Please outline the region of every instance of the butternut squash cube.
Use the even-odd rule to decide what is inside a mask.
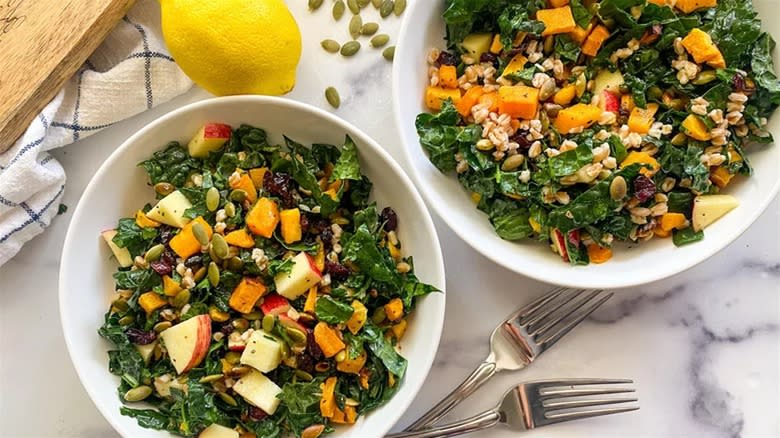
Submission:
[[[167,304],[167,300],[166,300],[158,294],[152,291],[143,294],[139,296],[138,301],[139,305],[148,313],[151,313]]]
[[[212,228],[203,217],[198,217],[185,225],[177,235],[176,235],[170,240],[169,245],[174,252],[181,258],[186,259],[195,254],[199,253],[201,250],[201,244],[194,235],[191,227],[196,223],[201,224],[205,229],[209,238],[210,239],[213,234]]]
[[[142,210],[137,210],[135,217],[135,221],[138,226],[142,228],[156,228],[162,224],[149,218],[146,215]]]
[[[183,290],[182,289],[179,282],[173,280],[173,278],[168,275],[164,275],[162,279],[163,281],[163,291],[166,296],[173,297]]]
[[[660,228],[665,231],[670,231],[674,229],[680,229],[685,228],[687,224],[687,220],[685,216],[681,213],[673,213],[669,212],[661,216],[660,224]]]
[[[502,74],[502,78],[512,74],[523,70],[528,60],[524,55],[520,54],[516,54],[505,67]]]
[[[244,190],[247,194],[247,199],[252,203],[257,200],[257,190],[255,185],[248,173],[242,172],[240,178],[234,182],[229,185],[233,189]]]
[[[314,327],[314,335],[315,341],[318,345],[326,358],[332,357],[345,348],[345,344],[338,335],[338,332],[327,324],[328,323],[320,322]]]
[[[709,34],[697,28],[693,28],[686,37],[682,39],[682,45],[690,55],[694,58],[695,62],[700,64],[705,62],[714,60],[719,63],[723,60],[721,52],[713,42]]]
[[[660,165],[648,152],[635,151],[631,151],[620,164],[620,167],[623,168],[636,163],[647,165],[640,170],[642,174],[649,177],[655,174],[660,169]]]
[[[266,167],[262,167],[260,168],[255,168],[248,171],[250,177],[256,189],[260,190],[263,186],[263,183],[265,174],[269,169]]]
[[[334,413],[330,421],[335,424],[355,424],[357,417],[357,413],[356,408],[352,406],[346,405],[343,411],[336,406]]]
[[[304,312],[315,314],[316,303],[318,296],[318,286],[316,285],[310,288],[307,294],[307,297],[304,306]]]
[[[439,81],[443,87],[453,89],[458,89],[458,79],[457,74],[456,67],[452,65],[442,65],[439,69]]]
[[[389,321],[396,321],[403,317],[403,303],[400,298],[392,298],[384,307],[385,313]]]
[[[454,104],[457,104],[461,97],[460,90],[458,89],[450,89],[439,87],[428,86],[426,89],[426,95],[425,97],[426,105],[429,109],[437,111],[440,110],[444,101],[451,99]]]
[[[225,235],[225,241],[230,245],[231,245],[246,249],[255,247],[255,243],[254,239],[251,235],[247,230],[242,228],[238,230],[233,231]]]
[[[320,411],[322,416],[328,418],[332,418],[337,408],[335,397],[335,387],[337,383],[337,377],[329,377],[320,385],[322,392],[320,403]]]
[[[554,127],[562,134],[567,134],[580,128],[586,128],[590,126],[598,120],[602,112],[600,108],[596,105],[579,103],[570,107],[560,110],[554,122]]]
[[[367,321],[367,317],[368,311],[365,305],[361,302],[355,299],[351,304],[354,310],[352,315],[346,323],[347,327],[352,334],[357,334],[363,327]]]
[[[573,17],[571,8],[568,6],[554,8],[537,10],[536,19],[544,23],[545,29],[541,35],[544,36],[571,32],[577,27]]]
[[[717,0],[678,0],[675,5],[678,9],[686,14],[689,14],[699,9],[706,8],[713,8],[717,6]]]
[[[229,306],[240,313],[247,313],[251,312],[259,298],[260,298],[266,293],[267,289],[263,283],[259,279],[248,277],[244,277],[241,281],[235,288],[232,293],[229,300]]]
[[[483,105],[487,105],[489,112],[497,112],[499,107],[499,96],[497,92],[489,92],[491,93],[486,93],[481,96],[478,100],[478,104]]]
[[[361,351],[360,355],[354,359],[349,359],[349,349],[346,350],[347,356],[343,361],[337,363],[336,367],[338,371],[350,374],[358,374],[365,364],[367,359],[367,355],[365,351]]]
[[[656,103],[648,103],[644,109],[639,107],[634,107],[629,116],[628,125],[630,131],[642,134],[647,134],[654,121],[654,116],[660,106]]]
[[[711,171],[710,176],[710,180],[718,187],[722,189],[728,185],[735,174],[730,173],[726,167],[720,166]]]
[[[469,89],[466,92],[459,100],[455,105],[456,108],[460,114],[464,117],[470,116],[472,107],[477,104],[479,98],[484,92],[482,86],[474,86]]]
[[[583,28],[577,25],[574,30],[569,33],[570,38],[578,44],[582,45],[592,30],[594,26],[593,22],[590,22],[586,28]]]
[[[554,103],[562,106],[566,106],[570,104],[576,95],[576,86],[573,84],[568,84],[559,90],[553,97],[553,101]]]
[[[503,114],[507,114],[514,118],[533,119],[537,113],[539,89],[522,85],[517,86],[501,86],[498,91],[499,103],[499,113]]]
[[[282,239],[283,238],[286,244],[290,244],[301,240],[302,236],[302,227],[300,221],[301,216],[300,211],[297,207],[293,209],[283,210],[280,214]]]
[[[495,34],[491,43],[489,50],[489,52],[495,54],[499,54],[503,49],[503,45],[501,41],[501,37],[500,34]]]
[[[406,319],[402,319],[396,324],[391,327],[391,331],[396,340],[401,340],[407,328],[408,324]]]
[[[598,25],[587,37],[582,46],[582,52],[587,55],[592,57],[596,56],[601,47],[604,42],[610,35],[609,29],[602,25]]]
[[[690,137],[700,141],[707,141],[711,139],[711,135],[709,129],[701,119],[694,114],[690,114],[681,124],[684,133]]]
[[[569,4],[569,0],[549,0],[549,5],[553,8],[557,8],[565,6]]]
[[[246,222],[249,229],[252,233],[267,238],[271,238],[280,220],[278,206],[273,200],[263,197],[258,200],[246,216]]]

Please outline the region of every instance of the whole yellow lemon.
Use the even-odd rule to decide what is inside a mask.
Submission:
[[[296,69],[301,53],[301,35],[298,26],[283,0],[160,0],[163,35],[168,48],[178,65],[197,84],[215,95],[253,94],[280,95],[289,92],[295,85]]]

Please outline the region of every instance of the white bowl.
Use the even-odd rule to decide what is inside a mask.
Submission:
[[[404,245],[405,253],[414,256],[416,272],[420,279],[444,290],[445,284],[443,260],[437,235],[431,218],[419,194],[396,162],[371,138],[346,122],[317,108],[285,99],[254,96],[235,96],[201,101],[179,109],[160,118],[134,135],[116,150],[101,167],[87,187],[76,209],[64,243],[60,273],[60,310],[65,340],[72,360],[85,389],[103,415],[121,435],[128,437],[162,437],[170,434],[142,428],[131,418],[120,415],[120,401],[117,394],[119,378],[109,373],[107,352],[111,345],[96,334],[115,289],[112,276],[116,266],[99,234],[101,230],[113,228],[120,217],[130,216],[137,208],[154,199],[152,190],[147,186],[145,171],[135,165],[172,140],[186,142],[205,121],[220,121],[237,126],[244,122],[266,129],[272,141],[281,142],[283,134],[305,144],[317,142],[341,144],[346,133],[357,143],[363,172],[374,182],[373,197],[380,206],[392,205],[399,217],[399,236]],[[352,428],[338,428],[337,437],[379,437],[389,430],[409,405],[422,385],[433,362],[442,330],[445,302],[444,293],[434,293],[421,300],[412,318],[402,345],[402,354],[409,360],[408,371],[400,391],[384,406],[368,415]]]
[[[610,261],[605,264],[573,267],[563,261],[541,242],[510,242],[497,237],[485,214],[476,209],[469,196],[454,176],[443,174],[431,164],[418,139],[414,124],[415,117],[422,112],[428,112],[422,99],[427,82],[426,55],[431,48],[445,48],[445,28],[442,18],[444,0],[414,1],[405,12],[406,17],[400,32],[394,62],[393,76],[394,112],[401,137],[408,171],[429,205],[462,239],[482,254],[508,269],[541,281],[575,287],[614,288],[634,286],[662,279],[687,269],[703,261],[732,242],[756,220],[780,189],[780,148],[775,145],[750,148],[748,156],[756,171],[751,178],[737,178],[726,192],[737,197],[742,205],[706,229],[704,241],[678,248],[668,239],[657,239],[629,248],[621,246]],[[753,0],[764,22],[764,28],[780,41],[780,20],[771,20],[774,0]],[[780,113],[770,120],[769,129],[776,138],[780,138]],[[774,56],[776,65],[780,65],[776,49]]]

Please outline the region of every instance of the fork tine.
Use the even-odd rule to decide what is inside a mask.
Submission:
[[[559,287],[548,292],[519,310],[518,315],[519,318],[523,318],[534,312],[539,308],[568,290],[568,288],[563,287]]]
[[[536,382],[540,390],[556,387],[565,387],[589,385],[599,385],[622,384],[630,384],[635,382],[631,379],[617,379],[595,378],[572,378],[574,379],[556,380],[545,380]]]
[[[553,401],[546,400],[543,402],[543,406],[547,412],[572,408],[591,407],[603,405],[625,403],[637,402],[638,398],[623,398],[617,399],[603,398],[601,399],[571,400]]]
[[[615,408],[595,409],[583,411],[559,413],[545,413],[545,417],[548,421],[548,424],[552,424],[567,421],[614,414],[628,412],[638,410],[638,405],[633,407]]]
[[[551,335],[547,336],[543,339],[539,341],[539,345],[545,350],[551,346],[575,327],[597,309],[615,294],[610,292],[603,297],[594,302],[588,306],[579,308],[574,317],[566,322],[558,331]]]
[[[576,298],[582,293],[586,291],[585,289],[573,290],[570,289],[562,291],[554,297],[540,305],[532,312],[524,317],[520,322],[522,325],[531,326],[537,323],[541,320],[545,318],[556,310],[564,306]]]
[[[529,334],[533,336],[540,335],[540,336],[552,327],[565,319],[584,306],[591,300],[602,292],[600,289],[579,294],[568,302],[554,309],[548,316],[532,325],[528,325]]]
[[[569,397],[603,395],[635,392],[636,390],[632,388],[602,389],[581,389],[568,388],[564,389],[551,389],[544,392],[540,391],[540,397],[543,399],[547,399]]]

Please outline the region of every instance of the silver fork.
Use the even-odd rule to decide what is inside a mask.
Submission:
[[[565,288],[558,288],[548,293],[512,314],[494,329],[490,339],[491,351],[487,359],[478,366],[466,380],[430,410],[405,430],[410,431],[425,429],[438,421],[459,403],[475,391],[496,373],[505,370],[518,370],[527,366],[611,297],[614,293],[605,293],[601,290],[573,290]]]
[[[615,379],[569,379],[567,380],[547,380],[524,383],[512,388],[504,394],[503,399],[497,407],[459,422],[423,430],[386,435],[386,438],[427,438],[455,436],[488,428],[500,423],[507,425],[512,431],[523,431],[561,422],[632,411],[640,409],[637,405],[607,408],[606,405],[630,403],[638,402],[637,398],[591,397],[633,392],[634,388],[614,387],[616,385],[633,383],[633,380]],[[613,386],[613,388],[595,388],[590,385]]]

